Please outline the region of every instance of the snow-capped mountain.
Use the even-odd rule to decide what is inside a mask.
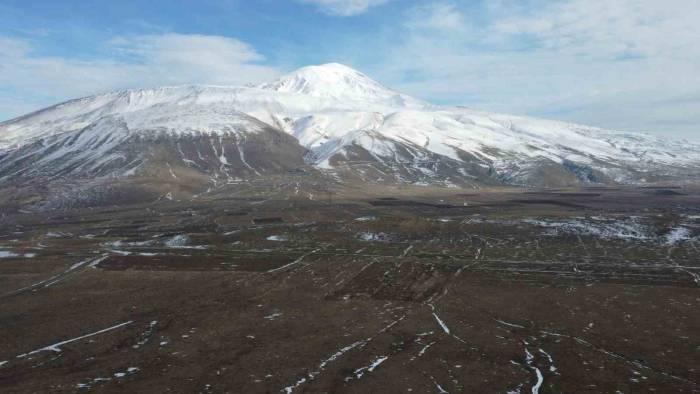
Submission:
[[[427,103],[393,91],[383,86],[360,72],[346,66],[336,63],[331,63],[319,66],[308,66],[286,75],[271,83],[263,84],[260,88],[264,90],[270,90],[278,92],[296,94],[323,99],[336,102],[353,101],[368,104],[370,103],[391,108],[424,108]]]
[[[556,186],[590,182],[647,182],[682,179],[700,169],[700,146],[638,134],[616,132],[568,123],[490,113],[461,107],[438,106],[395,92],[359,72],[337,63],[303,68],[264,85],[248,87],[192,86],[121,91],[68,101],[0,124],[0,181],[22,178],[129,176],[149,175],[172,180],[203,175],[215,180],[281,173],[309,164],[337,176],[358,177],[364,181],[450,184],[503,183]]]

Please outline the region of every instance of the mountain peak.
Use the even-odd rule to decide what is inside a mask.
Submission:
[[[408,102],[417,102],[419,101],[400,94],[382,85],[361,72],[340,63],[328,63],[320,65],[316,65],[304,67],[283,76],[274,82],[262,85],[262,89],[271,90],[281,92],[302,94],[315,97],[342,100],[364,101],[369,102],[403,106]]]
[[[298,70],[309,69],[329,69],[327,70],[333,69],[339,71],[351,73],[363,74],[351,67],[337,62],[330,62],[326,63],[317,65],[312,65],[303,67]]]

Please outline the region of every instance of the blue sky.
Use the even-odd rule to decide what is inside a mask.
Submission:
[[[700,9],[694,0],[549,0],[461,0],[427,1],[397,0],[188,0],[152,1],[0,0],[0,120],[7,119],[71,98],[117,89],[186,84],[238,84],[263,82],[305,65],[332,62],[349,64],[395,90],[438,103],[462,105],[492,111],[546,117],[623,130],[648,132],[700,141],[700,23]]]

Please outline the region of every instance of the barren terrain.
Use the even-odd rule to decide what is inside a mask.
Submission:
[[[333,193],[303,189],[297,192],[251,183],[190,200],[52,210],[4,210],[0,227],[0,392],[187,392],[276,393],[280,392],[415,393],[700,392],[700,192],[692,188],[588,188],[572,190],[486,189],[471,192],[442,188],[375,188]]]

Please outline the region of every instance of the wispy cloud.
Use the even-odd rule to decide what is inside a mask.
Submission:
[[[358,15],[367,12],[370,8],[384,4],[393,0],[295,0],[299,2],[316,5],[320,11],[326,14],[334,16],[346,17]]]
[[[464,31],[468,26],[466,18],[458,9],[455,4],[449,3],[430,3],[412,8],[409,12],[409,17],[406,24],[411,30],[423,29],[446,32],[460,31]]]
[[[103,44],[105,52],[113,55],[94,59],[79,59],[36,55],[31,41],[5,37],[0,37],[0,92],[4,98],[0,102],[0,117],[6,118],[62,100],[109,90],[125,88],[199,83],[204,84],[229,84],[236,85],[266,81],[279,74],[276,69],[259,64],[265,58],[247,43],[228,37],[166,33],[168,34],[127,36],[116,37]]]
[[[687,0],[649,1],[645,0],[618,0],[614,1],[592,0],[571,0],[563,2],[551,2],[534,13],[506,15],[504,19],[494,23],[492,27],[494,33],[513,35],[529,34],[536,38],[538,44],[545,48],[571,54],[590,54],[600,56],[617,56],[631,53],[642,56],[697,56],[700,52],[697,39],[700,28],[697,23],[700,12],[695,1]]]
[[[700,139],[700,105],[698,101],[687,102],[682,106],[671,104],[679,97],[696,97],[700,92],[700,46],[696,43],[700,33],[700,10],[692,0],[671,0],[660,2],[641,0],[570,0],[555,2],[531,0],[525,8],[521,0],[498,0],[477,6],[471,2],[447,1],[418,6],[408,11],[404,22],[405,39],[374,52],[386,54],[376,67],[386,81],[397,88],[427,99],[457,103],[499,111],[548,116],[608,127],[647,131],[678,130],[680,134]],[[682,128],[677,122],[664,122],[673,119],[684,119]]]
[[[167,34],[118,37],[107,42],[111,48],[124,54],[135,63],[129,66],[144,68],[148,84],[159,83],[169,83],[180,84],[185,83],[240,84],[266,81],[279,73],[274,69],[260,64],[266,59],[247,43],[229,37],[202,35],[189,35],[169,33]]]

